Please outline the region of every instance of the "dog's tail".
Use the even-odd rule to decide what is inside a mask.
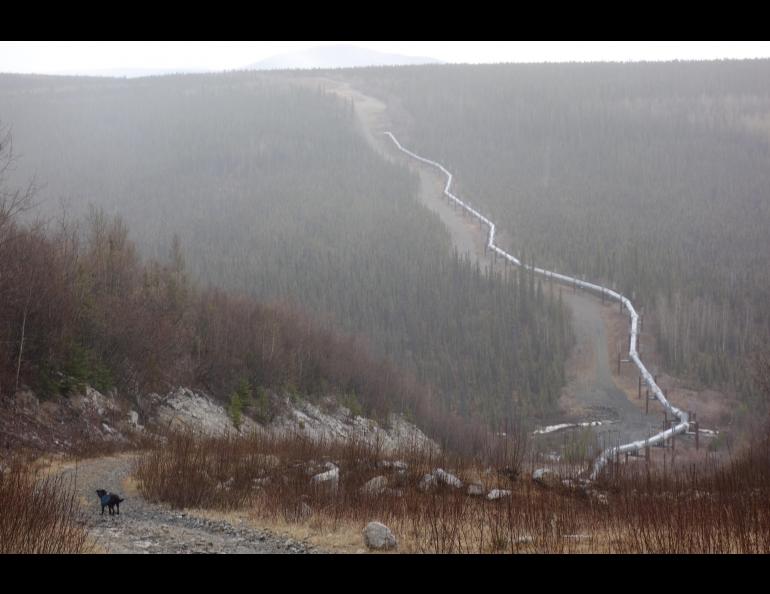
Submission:
[[[118,499],[118,503],[125,501],[125,499],[119,498]]]

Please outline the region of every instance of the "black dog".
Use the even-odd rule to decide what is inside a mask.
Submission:
[[[100,500],[102,508],[101,514],[103,515],[105,507],[109,507],[109,514],[114,515],[113,507],[117,507],[117,513],[119,516],[119,504],[125,500],[117,495],[106,491],[100,488],[96,493]]]

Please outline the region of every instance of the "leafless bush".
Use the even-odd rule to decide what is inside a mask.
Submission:
[[[92,551],[87,531],[80,519],[74,487],[60,476],[42,476],[26,464],[17,462],[0,472],[0,553],[27,554],[31,553],[54,554],[84,553]]]
[[[297,522],[322,522],[332,530],[345,523],[365,523],[377,517],[409,543],[409,550],[432,553],[603,552],[697,553],[770,552],[770,510],[766,504],[770,490],[770,449],[764,441],[726,465],[705,464],[672,474],[642,465],[620,465],[589,489],[561,486],[543,488],[526,479],[512,480],[473,458],[414,450],[385,454],[375,445],[358,442],[315,442],[295,435],[282,438],[259,436],[202,439],[191,434],[171,434],[163,446],[141,457],[136,470],[142,491],[148,498],[169,502],[176,507],[249,508],[259,517]],[[441,467],[454,473],[465,482],[482,482],[488,488],[509,489],[510,494],[495,501],[469,495],[465,489],[439,484],[424,491],[418,486],[423,475]],[[326,470],[326,462],[336,465],[340,473],[336,489],[312,485],[311,476]],[[361,487],[374,476],[387,476],[389,489],[374,495],[362,493]],[[407,463],[406,471],[398,471],[391,465],[395,459]],[[505,460],[506,446],[498,459]]]

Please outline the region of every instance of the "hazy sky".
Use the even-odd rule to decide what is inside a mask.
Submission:
[[[486,41],[474,42],[414,41],[323,41],[207,42],[12,42],[0,41],[0,72],[56,73],[66,71],[92,71],[117,68],[222,70],[238,68],[273,55],[323,45],[350,44],[386,52],[432,57],[447,62],[472,62],[620,61],[770,57],[770,42],[705,42],[683,41],[659,42],[544,42]]]

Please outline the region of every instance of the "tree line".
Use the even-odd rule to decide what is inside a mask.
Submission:
[[[740,391],[747,400],[752,398],[744,363],[770,337],[770,233],[770,143],[770,60],[617,64],[570,64],[449,66],[351,71],[344,75],[392,105],[400,137],[419,153],[433,156],[455,173],[460,196],[481,207],[506,231],[513,254],[526,249],[542,267],[586,277],[621,290],[642,307],[661,348],[666,369],[706,384]]]
[[[330,331],[365,337],[375,357],[390,359],[405,376],[412,376],[453,414],[496,422],[523,413],[552,411],[564,380],[563,362],[571,345],[571,328],[557,294],[544,289],[546,298],[537,300],[538,283],[526,275],[481,269],[452,253],[450,239],[439,219],[416,200],[417,177],[404,167],[382,160],[358,134],[349,105],[319,88],[300,88],[279,78],[247,72],[224,75],[183,76],[121,81],[41,77],[0,76],[0,103],[24,158],[18,163],[17,180],[36,174],[45,182],[43,212],[55,219],[59,210],[56,198],[62,195],[73,217],[87,216],[90,203],[111,217],[118,213],[132,231],[138,253],[151,260],[165,260],[173,236],[178,235],[193,283],[299,309]],[[162,373],[163,364],[149,360],[148,367]]]

